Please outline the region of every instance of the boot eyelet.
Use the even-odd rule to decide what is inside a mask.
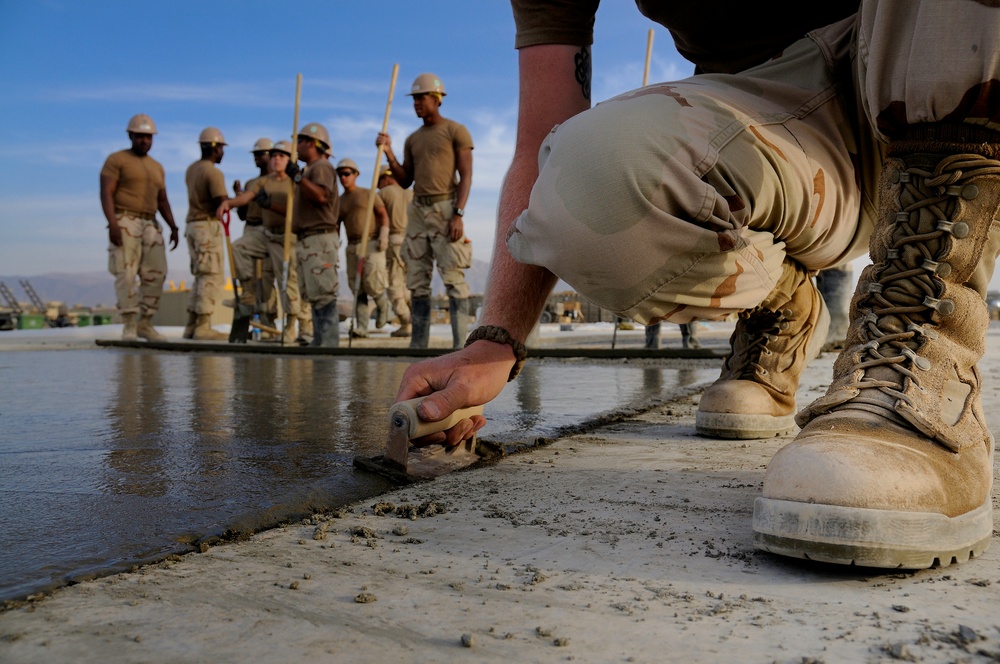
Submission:
[[[909,212],[896,212],[896,222],[899,223],[907,222],[909,219]]]
[[[883,293],[883,287],[881,283],[870,282],[865,285],[865,294],[879,293]]]
[[[961,193],[962,198],[966,200],[974,200],[980,193],[979,187],[973,184],[970,184],[963,187]]]
[[[932,363],[927,358],[920,356],[910,348],[904,347],[902,350],[902,354],[910,359],[916,367],[918,369],[922,371],[929,371],[932,367]]]

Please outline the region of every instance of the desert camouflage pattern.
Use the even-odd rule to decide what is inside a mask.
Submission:
[[[222,224],[217,221],[190,221],[186,223],[185,233],[190,259],[190,272],[194,278],[188,307],[188,311],[201,315],[211,315],[214,311],[222,293],[224,281],[223,255],[224,247],[224,236]]]
[[[721,318],[759,304],[774,287],[786,254],[813,271],[831,267],[865,254],[876,215],[872,191],[877,191],[884,142],[906,123],[960,120],[997,129],[996,116],[988,117],[986,101],[997,93],[999,59],[1000,30],[975,43],[975,57],[967,36],[983,34],[972,25],[995,20],[996,3],[985,0],[948,0],[940,2],[865,2],[859,15],[811,33],[771,60],[737,75],[705,75],[646,87],[606,101],[556,127],[541,146],[540,173],[527,210],[519,216],[506,244],[517,261],[546,267],[598,305],[644,324]],[[929,52],[967,53],[968,57],[934,58]],[[873,39],[877,34],[894,34],[894,39]],[[895,35],[900,26],[908,26],[906,36]],[[938,77],[951,83],[939,89]]]
[[[388,276],[386,266],[386,252],[377,251],[377,241],[368,241],[368,252],[364,262],[361,283],[361,290],[368,296],[374,299],[385,293],[388,283]],[[347,278],[352,294],[357,295],[356,285],[360,244],[352,242],[347,245],[346,252]]]
[[[404,256],[405,233],[389,234],[389,245],[386,252],[387,276],[388,281],[387,292],[392,304],[393,312],[402,321],[408,321],[410,316],[410,292],[406,284],[406,262]]]
[[[303,297],[316,309],[322,308],[337,300],[339,287],[338,268],[339,236],[335,233],[323,233],[298,238],[297,257]]]
[[[411,204],[408,211],[408,223],[405,244],[407,271],[407,285],[414,298],[430,297],[432,293],[432,277],[435,261],[449,298],[464,299],[469,296],[469,288],[463,271],[472,265],[472,243],[465,237],[456,242],[450,242],[448,235],[448,225],[453,215],[453,201],[446,200],[429,205]]]
[[[259,232],[245,233],[241,238],[233,242],[233,251],[236,274],[241,284],[253,284],[255,260],[261,259],[264,267],[262,273],[269,290],[274,290],[274,274],[282,275],[284,258],[284,236],[261,228]],[[290,268],[287,288],[284,293],[279,293],[284,313],[298,317],[301,310],[301,300],[299,292],[297,270]],[[296,245],[294,240],[291,247],[290,265],[295,266]],[[265,276],[271,274],[270,280]]]
[[[146,220],[120,213],[115,217],[121,230],[122,246],[108,245],[108,270],[114,276],[118,313],[123,314],[137,313],[150,316],[154,315],[158,308],[167,271],[167,264],[164,240],[159,224],[153,220]]]

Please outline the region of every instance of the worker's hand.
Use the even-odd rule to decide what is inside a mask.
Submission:
[[[218,207],[215,215],[218,220],[223,221],[226,213],[231,209],[230,200],[226,198]]]
[[[272,202],[271,196],[263,189],[261,189],[254,198],[254,202],[255,202],[262,208],[266,209],[270,209]]]
[[[463,218],[458,215],[454,215],[448,225],[449,241],[456,242],[462,238],[464,234],[464,225]]]
[[[389,134],[385,133],[378,133],[375,143],[376,147],[380,146],[387,150],[391,150],[391,138]]]
[[[116,220],[108,224],[108,231],[109,241],[112,245],[120,247],[122,246],[122,233],[121,229]]]
[[[385,252],[389,245],[389,228],[386,224],[386,226],[381,226],[379,230],[377,249],[380,252]]]
[[[238,179],[233,182],[233,190],[236,195],[237,196],[242,193],[243,189],[242,188],[241,181]]]
[[[285,168],[285,173],[289,177],[294,179],[297,174],[301,171],[301,169],[296,162],[289,160],[289,161]]]
[[[178,245],[179,241],[179,230],[177,226],[172,226],[170,232],[170,236],[169,240],[170,246],[170,252],[176,249]]]
[[[425,421],[440,421],[459,409],[485,404],[499,395],[506,383],[515,360],[511,346],[488,341],[477,341],[466,348],[411,365],[405,372],[395,402],[402,401],[422,396],[426,397],[417,408],[418,415]],[[451,446],[457,445],[485,426],[487,420],[480,415],[458,422],[452,429],[413,441],[417,445],[439,443]]]

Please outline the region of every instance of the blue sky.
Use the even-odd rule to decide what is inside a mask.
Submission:
[[[165,1],[0,0],[0,85],[0,151],[6,156],[0,169],[0,275],[106,270],[106,230],[99,203],[98,174],[107,154],[129,146],[124,127],[133,113],[149,113],[159,126],[151,154],[166,167],[168,199],[182,229],[187,207],[183,171],[199,156],[197,136],[205,126],[219,126],[229,144],[222,168],[228,183],[256,175],[249,151],[257,137],[284,138],[292,132],[296,74],[303,76],[300,122],[321,121],[331,131],[335,158],[352,157],[363,170],[359,183],[369,185],[376,155],[374,138],[382,124],[393,64],[400,67],[389,127],[397,147],[418,124],[405,93],[415,76],[429,70],[443,79],[448,93],[442,113],[467,125],[475,142],[473,188],[467,211],[467,229],[477,259],[489,260],[494,234],[494,214],[501,181],[512,154],[516,118],[517,78],[513,22],[507,0],[389,0],[382,2],[307,1],[292,3],[169,0]],[[632,0],[604,0],[597,17],[593,96],[596,102],[641,85],[648,29],[655,27],[650,82],[689,76],[693,67],[677,55],[667,32],[640,15]],[[168,254],[169,278],[182,278],[187,271],[188,257],[183,238],[177,250]],[[243,224],[233,224],[236,237]]]

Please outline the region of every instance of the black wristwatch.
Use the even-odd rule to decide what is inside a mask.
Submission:
[[[465,209],[456,207],[453,211],[453,214],[459,216],[464,216],[464,210]]]
[[[302,173],[300,172],[294,176],[293,181],[297,184],[301,182],[302,178]]]

